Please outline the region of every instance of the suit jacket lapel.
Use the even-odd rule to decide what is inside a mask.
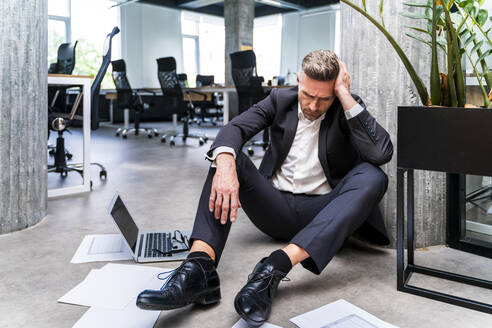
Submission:
[[[329,166],[328,167],[327,154],[328,156],[327,145],[328,123],[329,122],[328,115],[327,115],[323,121],[321,123],[319,132],[318,145],[318,158],[320,162],[328,181],[330,181]]]
[[[293,143],[297,128],[298,120],[299,122],[298,113],[298,101],[295,101],[291,106],[290,110],[286,114],[285,125],[284,130],[283,143],[281,149],[280,155],[276,164],[273,172],[275,172],[281,165],[284,161]]]

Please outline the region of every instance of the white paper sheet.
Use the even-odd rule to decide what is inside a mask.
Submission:
[[[250,328],[251,326],[246,323],[247,322],[242,319],[241,319],[231,328]],[[282,327],[268,323],[267,322],[265,323],[258,328],[282,328]]]
[[[381,320],[367,312],[344,300],[339,300],[314,310],[290,319],[290,321],[300,328],[397,328],[397,327]]]
[[[128,260],[133,259],[133,257],[128,248],[121,234],[99,234],[97,235],[89,235],[85,236],[78,248],[71,261],[71,263],[82,263],[104,261]]]
[[[124,310],[114,310],[92,307],[76,322],[73,328],[92,328],[96,327],[115,328],[152,328],[159,317],[160,311],[154,311],[142,310],[137,307],[135,303],[137,298],[133,298]]]
[[[109,263],[99,270],[92,270],[86,278],[79,284],[58,300],[58,302],[94,307],[105,309],[122,310],[144,289],[159,289],[162,285],[164,281],[157,279],[157,274],[171,270],[161,268],[144,266],[116,264]]]

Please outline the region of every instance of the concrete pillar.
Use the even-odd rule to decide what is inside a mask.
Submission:
[[[341,59],[346,63],[352,79],[351,87],[353,92],[361,96],[370,111],[391,135],[395,150],[392,161],[383,167],[390,179],[387,193],[381,204],[387,228],[393,237],[392,246],[395,247],[396,225],[396,201],[397,115],[397,105],[421,105],[417,92],[407,72],[396,53],[382,33],[362,15],[347,5],[341,2]],[[415,219],[416,247],[445,244],[445,174],[422,171],[415,171]],[[429,85],[431,48],[406,36],[404,25],[416,26],[420,22],[402,17],[398,12],[410,10],[400,1],[384,1],[384,21],[387,28],[401,46],[424,82]],[[378,1],[366,1],[368,12],[379,21]],[[418,0],[418,2],[427,3],[423,0]],[[360,6],[360,2],[354,2]]]
[[[47,0],[1,0],[0,5],[0,171],[0,234],[20,230],[37,223],[46,215],[47,209]]]
[[[224,3],[225,38],[225,60],[226,64],[225,75],[225,81],[226,85],[233,85],[233,81],[232,79],[229,54],[241,50],[241,45],[246,45],[253,46],[253,40],[254,8],[254,0],[225,0]]]

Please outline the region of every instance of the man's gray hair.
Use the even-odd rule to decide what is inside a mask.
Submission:
[[[330,81],[334,79],[338,76],[339,66],[336,55],[333,51],[329,50],[316,50],[307,54],[304,58],[302,62],[302,71],[310,78],[319,81]]]

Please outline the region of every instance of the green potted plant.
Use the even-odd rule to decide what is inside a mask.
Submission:
[[[411,26],[407,26],[406,35],[431,47],[429,91],[403,50],[384,25],[384,0],[379,0],[379,19],[374,18],[368,11],[365,0],[360,0],[361,7],[348,0],[340,0],[359,12],[380,30],[390,43],[411,77],[423,106],[398,106],[398,166],[402,167],[460,173],[472,172],[485,175],[492,163],[492,152],[484,150],[491,148],[488,144],[492,138],[492,104],[489,93],[492,88],[492,71],[488,68],[486,60],[492,53],[492,28],[485,30],[486,22],[492,19],[482,6],[486,0],[429,0],[423,3],[403,2],[408,7],[414,8],[415,12],[405,12],[400,15],[416,20],[424,20],[426,28]],[[470,60],[482,94],[485,106],[481,108],[466,103],[465,77],[462,67],[462,60],[465,56]],[[440,50],[446,55],[446,72],[439,72],[438,60]],[[483,40],[479,40],[478,35],[483,36]]]

